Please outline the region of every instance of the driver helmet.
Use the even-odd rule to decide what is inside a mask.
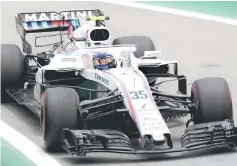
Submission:
[[[114,60],[112,55],[111,54],[103,53],[96,53],[93,57],[93,63],[95,68],[100,69],[105,69],[117,67],[116,66],[115,60]]]

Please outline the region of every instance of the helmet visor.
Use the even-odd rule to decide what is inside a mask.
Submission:
[[[108,57],[110,56],[104,58],[98,59],[100,58],[93,59],[93,63],[95,66],[102,65],[107,65],[107,64],[112,62],[112,57]]]

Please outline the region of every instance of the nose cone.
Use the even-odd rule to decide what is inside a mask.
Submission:
[[[149,150],[154,149],[158,148],[154,146],[159,146],[163,145],[166,141],[166,139],[163,135],[157,136],[146,135],[142,138],[144,139],[140,142],[142,144],[144,148],[148,150],[149,148]]]
[[[158,134],[160,135],[153,135],[152,137],[152,141],[154,145],[159,145],[157,146],[163,145],[166,141],[166,140],[163,134]]]

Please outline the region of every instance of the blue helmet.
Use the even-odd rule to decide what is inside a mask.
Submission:
[[[93,58],[93,63],[95,68],[102,69],[106,69],[114,67],[113,62],[114,62],[113,57],[111,54],[103,53],[96,53]]]

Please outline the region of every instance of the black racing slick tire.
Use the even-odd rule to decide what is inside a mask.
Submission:
[[[155,50],[155,46],[151,38],[150,38],[146,36],[124,36],[126,37],[121,37],[114,39],[112,44],[115,45],[127,44],[131,44],[136,45],[137,49],[134,53],[135,57],[138,58],[142,57],[144,55],[144,51],[153,51]]]
[[[41,134],[43,142],[44,149],[49,152],[59,152],[63,150],[61,147],[61,132],[63,128],[75,129],[79,129],[82,128],[82,121],[80,112],[79,107],[79,97],[77,93],[74,89],[61,87],[57,87],[53,88],[49,88],[44,91],[42,95],[41,102]]]
[[[191,95],[191,99],[196,107],[194,112],[192,114],[192,118],[194,122],[194,124],[205,123],[219,121],[223,121],[227,119],[232,119],[233,121],[233,114],[232,101],[230,91],[228,84],[225,79],[218,77],[212,77],[208,78],[205,78],[197,80],[192,84]]]
[[[5,88],[24,88],[24,76],[25,66],[24,57],[20,49],[17,45],[9,44],[1,44],[1,101],[3,102],[7,102],[8,99],[6,98],[9,98],[5,91]]]

